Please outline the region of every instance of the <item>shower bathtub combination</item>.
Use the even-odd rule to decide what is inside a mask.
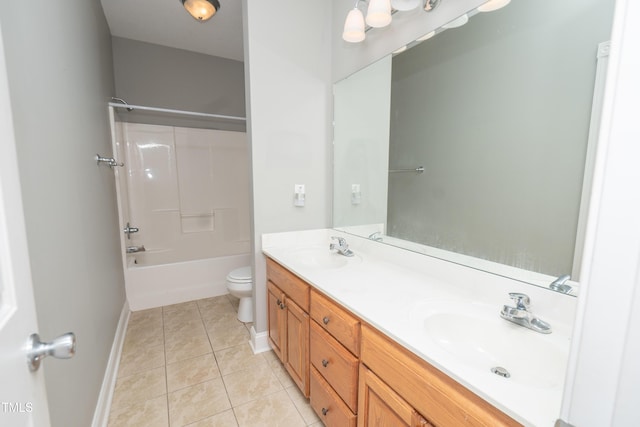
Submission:
[[[111,122],[113,154],[116,161],[109,165],[115,173],[121,233],[121,245],[128,305],[134,311],[226,294],[226,275],[233,269],[251,264],[250,251],[250,168],[249,153],[243,118],[110,103],[109,108]]]

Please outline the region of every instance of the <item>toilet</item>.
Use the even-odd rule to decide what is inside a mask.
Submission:
[[[252,272],[250,266],[246,266],[235,269],[226,276],[227,288],[230,294],[240,299],[237,317],[240,322],[253,322],[252,283]]]

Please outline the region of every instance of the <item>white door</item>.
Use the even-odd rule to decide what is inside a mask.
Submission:
[[[43,369],[31,373],[27,364],[27,340],[31,334],[37,332],[36,316],[31,279],[23,212],[18,173],[15,142],[14,138],[2,34],[0,30],[0,426],[50,426],[44,383]]]

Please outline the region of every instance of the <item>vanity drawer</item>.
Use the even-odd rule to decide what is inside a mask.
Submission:
[[[383,381],[387,384],[421,414],[438,426],[521,426],[517,422],[426,362],[365,324],[362,329],[361,361]]]
[[[310,379],[310,404],[314,410],[326,427],[356,427],[356,417],[312,365]]]
[[[269,258],[267,258],[267,278],[280,288],[281,290],[303,310],[308,313],[309,311],[309,285],[277,263]]]
[[[357,411],[358,369],[358,359],[349,352],[343,346],[324,330],[316,322],[311,322],[310,331],[310,357],[311,363],[354,413]]]
[[[328,332],[357,357],[359,355],[360,327],[360,323],[358,319],[340,307],[335,302],[315,291],[311,291],[311,308],[310,315],[322,328]]]

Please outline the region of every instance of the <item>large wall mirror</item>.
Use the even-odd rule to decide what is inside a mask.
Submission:
[[[491,13],[477,13],[462,27],[438,31],[435,36],[414,42],[406,51],[385,58],[335,84],[334,177],[334,228],[545,287],[555,278],[567,274],[578,281],[590,188],[590,176],[597,139],[601,103],[614,1],[598,2],[594,0],[545,1],[513,0],[507,7]]]

